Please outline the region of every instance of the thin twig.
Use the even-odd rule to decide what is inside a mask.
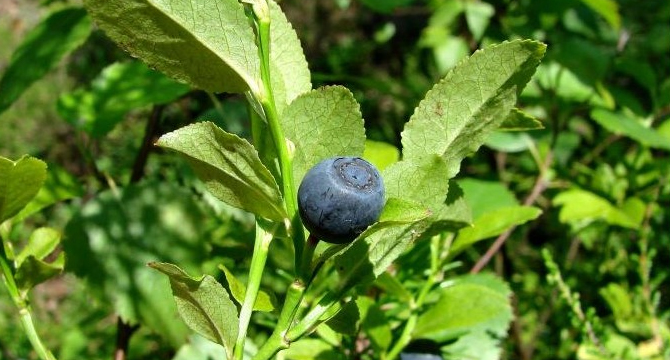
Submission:
[[[146,125],[143,140],[140,148],[133,164],[130,182],[134,183],[140,180],[144,175],[144,171],[153,143],[153,139],[165,105],[155,105],[153,108]]]
[[[130,339],[133,333],[139,329],[139,324],[131,325],[126,323],[119,317],[117,321],[117,335],[116,346],[114,354],[114,360],[125,360],[127,356],[129,345]]]
[[[541,166],[540,172],[530,193],[523,202],[523,205],[528,206],[534,203],[546,188],[548,184],[546,178],[546,173],[553,161],[553,156],[551,151],[549,151],[546,156]],[[483,256],[476,263],[471,270],[470,273],[474,274],[479,272],[483,267],[487,265],[490,260],[500,249],[517,226],[512,226],[512,227],[500,235],[498,237]]]

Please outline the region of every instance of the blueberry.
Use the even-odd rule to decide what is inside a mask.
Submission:
[[[378,220],[384,204],[384,187],[382,179],[378,171],[372,164],[360,158],[354,157],[335,157],[324,160],[313,167],[308,171],[301,183],[298,192],[299,213],[306,228],[319,239],[327,242],[340,244],[352,241],[371,224]]]
[[[443,360],[440,350],[440,346],[437,342],[427,339],[415,339],[409,344],[405,347],[403,351],[400,355],[400,360]]]
[[[400,356],[400,360],[442,360],[442,357],[438,355],[426,353],[401,353]]]

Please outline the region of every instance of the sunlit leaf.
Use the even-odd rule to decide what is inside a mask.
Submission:
[[[14,216],[26,206],[36,195],[46,179],[46,164],[42,161],[38,159],[26,156],[16,161],[12,161],[6,158],[0,156],[0,223]]]
[[[480,50],[454,68],[437,84],[428,92],[416,109],[402,133],[403,161],[413,161],[431,154],[436,154],[442,157],[447,165],[447,178],[451,178],[458,173],[462,159],[479,148],[489,133],[498,128],[512,110],[519,94],[534,72],[544,54],[546,46],[541,43],[527,40],[507,42]]]
[[[283,220],[286,216],[282,198],[278,186],[269,170],[262,164],[254,147],[245,140],[233,134],[225,132],[209,121],[190,125],[164,135],[157,141],[157,145],[175,151],[184,156],[199,177],[205,184],[208,190],[220,200],[232,206],[246,210],[271,220]]]
[[[335,156],[362,156],[365,144],[365,131],[362,117],[358,104],[349,90],[340,86],[331,86],[316,89],[297,97],[282,114],[282,125],[285,137],[293,143],[295,147],[293,157],[294,179],[297,185],[308,170],[322,160]]]
[[[186,324],[197,333],[214,342],[223,345],[229,354],[232,353],[238,330],[238,322],[237,309],[224,288],[213,277],[206,275],[195,279],[174,264],[153,262],[148,265],[169,277],[173,295],[180,315]]]
[[[241,3],[236,0],[205,0],[194,3],[159,0],[124,0],[118,1],[96,0],[86,0],[84,3],[91,16],[102,30],[123,49],[169,76],[198,88],[213,92],[226,92],[239,93],[249,90],[258,94],[260,74],[260,63],[258,59],[258,52],[252,27]]]
[[[506,284],[501,280],[490,274],[477,274],[455,279],[454,284],[439,290],[440,295],[439,300],[420,315],[413,333],[413,338],[426,338],[439,342],[454,341],[442,349],[456,359],[473,358],[488,360],[500,359],[500,340],[506,336],[509,325],[513,317],[510,299],[511,292]]]
[[[644,126],[637,120],[627,116],[622,113],[618,113],[603,109],[594,109],[591,113],[591,117],[602,126],[606,129],[616,134],[621,134],[631,138],[643,144],[657,149],[670,150],[670,142],[655,130]]]

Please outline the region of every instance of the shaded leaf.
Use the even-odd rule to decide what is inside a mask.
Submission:
[[[239,305],[243,304],[246,292],[246,286],[240,281],[222,264],[218,268],[224,272],[229,292]],[[270,312],[275,309],[272,299],[266,292],[259,290],[252,310],[257,311]]]
[[[45,181],[35,197],[15,216],[15,220],[19,221],[51,205],[64,200],[80,197],[84,192],[82,184],[77,178],[66,170],[53,164],[49,164]]]
[[[71,93],[64,94],[59,98],[58,105],[59,115],[76,128],[85,131],[94,137],[102,137],[113,129],[115,125],[122,121],[129,111],[155,104],[162,104],[167,103],[187,93],[191,89],[186,85],[178,83],[158,72],[150,69],[144,64],[137,61],[123,63],[115,63],[105,68],[93,81],[90,90],[78,89]]]
[[[547,47],[540,42],[523,40],[507,42],[475,52],[472,56],[455,67],[437,84],[428,92],[415,111],[402,134],[403,156],[406,162],[432,154],[437,154],[445,160],[448,168],[447,179],[452,177],[459,171],[461,159],[478,149],[491,131],[497,129],[513,108],[517,97],[534,72]]]
[[[207,257],[207,242],[202,239],[210,239],[208,219],[212,218],[211,209],[207,207],[189,191],[167,182],[142,182],[125,188],[101,192],[78,208],[65,228],[62,245],[67,257],[66,270],[85,280],[88,289],[97,301],[113,305],[115,311],[127,323],[139,323],[161,335],[173,345],[178,346],[185,342],[189,329],[181,321],[165,321],[178,317],[177,310],[165,277],[145,265],[152,261],[167,261],[179,264],[188,271],[198,272]]]
[[[58,275],[63,271],[65,260],[64,253],[60,253],[54,262],[48,263],[35,257],[33,254],[26,257],[18,268],[15,277],[18,288],[24,293],[28,291],[37,285],[48,280],[53,277]]]
[[[159,146],[173,150],[185,157],[198,176],[205,184],[208,190],[220,200],[232,206],[243,209],[271,220],[283,220],[286,215],[279,189],[273,177],[267,168],[262,164],[254,147],[245,140],[233,134],[226,133],[210,121],[192,124],[162,136],[156,143]]]
[[[358,329],[360,318],[360,314],[357,305],[355,301],[350,301],[343,305],[340,311],[324,323],[337,333],[348,335],[355,335]]]
[[[347,358],[340,349],[336,348],[332,345],[321,339],[306,338],[291,344],[289,348],[280,352],[277,358],[281,358],[289,360],[312,360],[316,359],[323,360],[346,360]]]
[[[6,69],[0,80],[0,113],[6,110],[32,84],[41,78],[54,68],[64,56],[80,46],[90,34],[91,28],[91,22],[85,10],[79,7],[68,7],[51,14],[25,35],[23,42],[14,52]]]
[[[83,2],[90,14],[101,29],[124,50],[171,77],[206,91],[240,93],[250,89],[253,93],[258,93],[260,74],[260,65],[253,30],[242,5],[236,0],[204,0],[197,3],[144,0],[124,0],[118,1],[96,0],[87,0]]]
[[[238,330],[238,322],[237,309],[229,297],[228,292],[213,277],[206,275],[199,278],[190,277],[187,273],[173,264],[152,262],[149,266],[163,273],[169,277],[173,295],[180,315],[186,324],[197,333],[208,339],[225,347],[228,353],[232,353]]]
[[[379,304],[374,302],[370,297],[360,297],[356,300],[363,315],[363,320],[361,324],[361,331],[369,337],[371,344],[377,353],[384,353],[391,345],[393,338],[387,317],[385,315]]]
[[[357,285],[364,285],[371,282],[388,268],[408,247],[414,241],[425,231],[428,225],[426,220],[412,223],[393,226],[386,226],[382,223],[376,223],[363,232],[353,243],[341,251],[333,260],[335,266],[340,276],[338,287],[340,291],[345,291]]]
[[[513,108],[512,110],[500,125],[499,130],[510,131],[522,131],[544,129],[543,124],[537,119],[517,108]]]
[[[14,216],[20,211],[34,198],[45,181],[46,177],[46,163],[36,158],[25,156],[16,161],[12,161],[6,158],[0,156],[0,223]]]
[[[400,301],[405,302],[409,302],[413,300],[413,296],[395,276],[393,276],[387,272],[383,272],[376,280],[374,285],[382,289],[387,293],[394,296]]]

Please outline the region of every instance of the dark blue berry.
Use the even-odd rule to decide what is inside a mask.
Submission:
[[[346,243],[352,241],[369,226],[378,220],[384,204],[384,187],[382,179],[377,169],[370,163],[360,158],[354,157],[337,157],[324,160],[310,169],[301,182],[298,193],[299,212],[305,227],[315,236],[321,240],[333,243]]]
[[[401,353],[400,356],[400,360],[443,360],[441,356],[433,354],[423,353]]]

